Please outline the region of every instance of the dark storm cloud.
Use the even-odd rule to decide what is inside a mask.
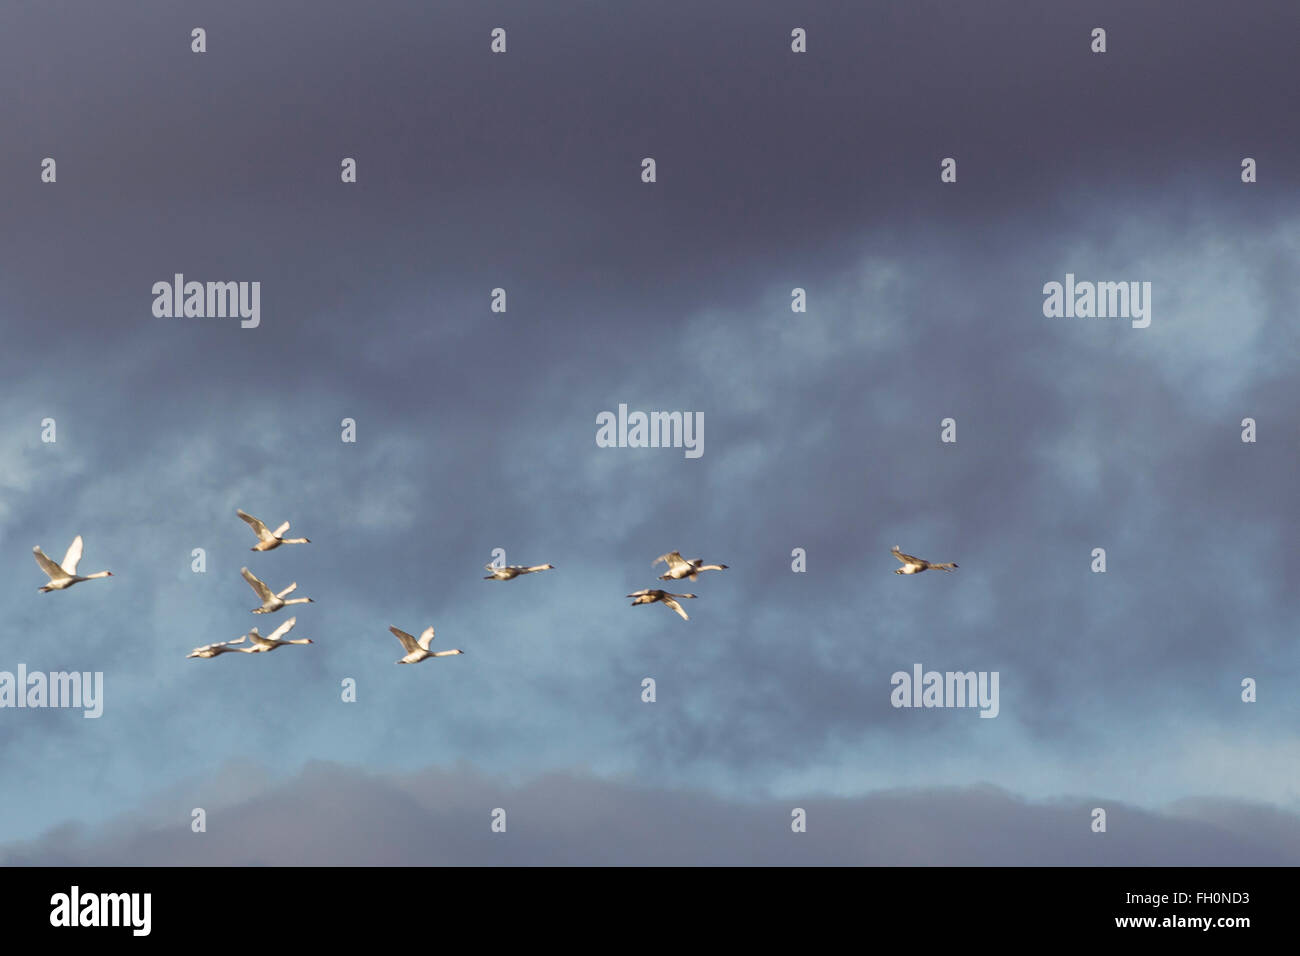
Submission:
[[[1294,382],[1297,215],[1286,75],[1296,24],[1291,6],[1254,4],[1226,31],[1217,5],[1025,14],[1011,3],[970,14],[916,6],[793,12],[734,5],[645,9],[395,5],[374,11],[250,8],[15,11],[0,41],[0,78],[25,94],[0,100],[0,127],[20,148],[0,157],[9,225],[0,232],[3,411],[0,523],[13,622],[0,664],[106,670],[106,717],[5,712],[0,744],[15,835],[64,819],[97,819],[168,782],[240,754],[290,768],[314,757],[410,766],[465,757],[497,771],[588,765],[741,796],[991,780],[1018,794],[1106,792],[1147,805],[1190,794],[1294,801],[1275,769],[1292,758],[1296,553],[1279,529],[1293,527]],[[237,576],[241,564],[317,598],[294,632],[319,642],[259,659],[184,661],[188,648],[246,631],[254,596]],[[912,665],[1002,671],[1002,716],[890,709],[888,675]],[[1065,274],[1155,282],[1153,327],[1043,318],[1041,286]],[[703,410],[705,455],[595,448],[595,414],[618,406]],[[263,323],[151,317],[152,282],[187,278],[261,280]],[[649,559],[676,546],[733,567],[696,585],[690,623],[620,596],[654,581]],[[31,544],[59,553],[76,532],[87,536],[87,566],[114,568],[114,580],[40,597]],[[466,658],[395,670],[390,622],[414,631],[429,623]],[[237,506],[312,537],[312,547],[252,556]],[[478,580],[492,548],[559,570],[503,585]],[[889,545],[962,564],[959,575],[896,579]],[[506,58],[484,52],[494,25],[511,30]],[[358,157],[360,184],[337,184],[340,157]],[[35,181],[42,156],[60,159],[58,186]],[[1260,705],[1238,702],[1243,675],[1262,680]],[[938,159],[959,158],[959,185],[938,184]],[[1108,27],[1111,53],[1087,53],[1091,26]],[[1238,182],[1240,156],[1260,159],[1261,183]],[[810,54],[788,52],[790,26],[808,27]],[[1261,443],[1241,445],[1237,422],[1259,417]],[[188,53],[189,28],[208,27],[209,54]],[[959,420],[958,445],[938,443],[940,418]],[[789,313],[791,287],[809,289],[810,313]],[[644,155],[659,159],[659,184],[637,181]],[[486,311],[493,287],[509,290],[507,316]],[[1109,549],[1108,575],[1086,571],[1095,546]],[[37,423],[57,418],[59,444],[40,445]],[[358,419],[359,444],[338,442],[342,417]],[[208,549],[209,574],[189,572],[191,547]],[[645,675],[661,684],[653,708],[637,699]],[[339,681],[358,678],[358,705],[339,702]],[[809,551],[809,573],[789,573],[794,546]]]

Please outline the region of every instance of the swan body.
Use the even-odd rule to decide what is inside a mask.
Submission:
[[[300,645],[313,643],[312,639],[281,640],[282,636],[290,631],[296,625],[296,617],[292,617],[283,623],[270,634],[265,636],[260,635],[256,626],[245,636],[252,642],[252,646],[248,649],[247,653],[264,653],[273,651],[282,646],[294,644]],[[242,639],[232,643],[241,643]]]
[[[662,562],[667,563],[667,570],[665,574],[659,576],[659,580],[679,580],[683,578],[688,578],[693,581],[697,580],[699,572],[709,570],[722,570],[727,569],[728,565],[720,564],[703,564],[701,559],[684,559],[679,552],[673,551],[656,558],[652,565]]]
[[[252,613],[259,614],[272,613],[292,604],[313,603],[313,599],[306,597],[295,598],[286,600],[284,596],[293,592],[297,587],[297,582],[292,583],[281,591],[277,593],[273,592],[267,585],[250,572],[245,566],[240,573],[261,599],[263,604],[259,607],[252,609]]]
[[[232,646],[240,644],[245,640],[242,636],[238,640],[219,642],[196,648],[186,658],[194,658],[209,659],[224,653],[233,652],[253,653],[253,649],[249,647],[242,647]]]
[[[282,523],[279,527],[272,531],[259,519],[237,509],[236,514],[249,525],[257,535],[259,540],[257,545],[253,546],[250,550],[257,551],[267,551],[272,550],[284,544],[310,543],[309,538],[283,538],[282,536],[289,528],[291,524],[287,521]]]
[[[689,620],[687,613],[677,601],[676,598],[692,599],[697,596],[693,594],[675,594],[658,589],[643,589],[632,593],[625,596],[634,598],[632,606],[657,602],[661,602],[673,610],[685,620]]]
[[[106,570],[84,576],[77,575],[76,570],[82,556],[84,546],[82,537],[77,535],[67,551],[61,564],[57,564],[45,554],[38,545],[33,548],[35,560],[50,580],[48,584],[39,588],[40,592],[45,593],[56,590],[63,590],[79,582],[112,576],[112,572]]]
[[[485,569],[492,572],[483,579],[490,580],[508,581],[522,574],[538,572],[555,568],[550,564],[534,566],[513,566],[497,567],[491,564],[486,564]]]
[[[398,639],[407,653],[404,657],[395,663],[402,664],[414,664],[429,658],[459,655],[464,654],[463,650],[455,649],[433,652],[429,649],[436,633],[432,626],[425,629],[418,638],[391,625],[389,629]]]
[[[902,553],[896,544],[891,550],[894,555],[904,566],[895,570],[895,574],[913,574],[920,573],[928,569],[941,570],[949,573],[959,566],[954,563],[933,563]]]

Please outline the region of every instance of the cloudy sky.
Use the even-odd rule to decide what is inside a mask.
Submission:
[[[0,860],[30,862],[1300,863],[1296,450],[1300,203],[1292,64],[1300,20],[1294,3],[1098,4],[1024,11],[1023,5],[663,3],[164,4],[121,10],[84,2],[8,7],[0,37],[0,302],[0,575],[6,593],[0,669],[103,671],[104,713],[0,708]],[[316,642],[267,655],[186,660],[189,649],[284,620],[254,617],[240,566],[313,599],[292,635]],[[999,672],[1000,714],[890,706],[892,673],[924,669]],[[152,286],[178,273],[200,281],[260,281],[262,320],[154,317]],[[705,451],[596,447],[596,415],[619,407],[702,413]],[[1081,280],[1151,282],[1151,323],[1043,316],[1044,283]],[[652,558],[672,548],[731,566],[688,583],[690,622],[622,596],[656,584]],[[33,544],[59,558],[76,533],[87,541],[82,573],[108,567],[115,577],[43,596]],[[390,623],[467,652],[400,669]],[[313,541],[257,555],[237,507]],[[557,568],[503,584],[481,580],[496,547],[512,562]],[[961,569],[899,578],[890,545]],[[794,806],[810,812],[805,842],[789,833]],[[508,810],[507,835],[489,833],[492,808]],[[1110,812],[1107,834],[1089,831],[1092,807]],[[207,834],[190,833],[192,808],[209,811]],[[340,183],[342,158],[357,159],[358,183]],[[1090,52],[1092,28],[1107,29],[1107,53]],[[790,51],[792,28],[806,28],[808,53]],[[957,159],[957,183],[939,182],[944,157]],[[190,52],[193,27],[207,29],[207,53]],[[496,26],[507,29],[507,53],[488,51]],[[1258,183],[1241,183],[1242,158],[1257,161]],[[44,157],[57,160],[57,183],[39,181]],[[1258,681],[1258,702],[1242,703],[1242,679]],[[791,289],[806,289],[807,312],[791,312]],[[942,419],[956,419],[957,442],[940,442]]]

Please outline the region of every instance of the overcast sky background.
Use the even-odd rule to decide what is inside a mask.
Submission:
[[[1296,447],[1300,199],[1294,93],[1300,10],[1288,2],[1054,5],[661,3],[258,4],[9,4],[0,14],[0,335],[0,578],[6,597],[0,669],[104,671],[105,714],[0,709],[0,860],[35,862],[782,862],[1231,862],[1300,863]],[[1152,321],[1044,318],[1042,286],[1066,276],[1153,283]],[[1000,672],[1001,711],[892,709],[890,674],[925,668]],[[186,652],[287,618],[254,616],[244,563],[275,588],[299,581],[299,648],[197,661]],[[704,451],[596,448],[596,414],[618,408],[703,412]],[[262,322],[152,317],[153,282],[260,280]],[[652,558],[672,548],[731,566],[688,585],[690,622],[622,596],[656,584]],[[109,568],[115,577],[42,596],[32,545],[59,559],[76,533],[87,541],[81,573]],[[390,623],[468,653],[405,668]],[[237,507],[313,540],[260,555]],[[481,580],[493,550],[558,570],[502,583]],[[890,545],[961,569],[899,578]],[[318,850],[387,799],[394,819]],[[1087,830],[1092,806],[1112,807],[1126,824],[1099,838]],[[809,842],[789,849],[789,807],[810,808]],[[487,843],[493,806],[511,814],[506,847]],[[189,834],[192,807],[211,808],[208,835]],[[342,157],[357,158],[359,183],[338,182]],[[508,54],[487,51],[494,26],[508,29]],[[957,158],[958,183],[939,183],[940,159]],[[789,52],[792,27],[808,29],[808,54]],[[190,53],[191,27],[208,29],[208,53]],[[1089,52],[1092,27],[1107,28],[1109,53]],[[1240,183],[1242,157],[1258,160],[1259,183]],[[43,157],[58,160],[58,184],[38,181]],[[266,805],[294,823],[275,841]],[[1259,702],[1240,702],[1242,678],[1259,681]],[[658,183],[639,181],[644,156],[658,160]],[[1258,420],[1258,443],[1240,442],[1242,418]],[[508,314],[488,310],[496,286],[508,290]],[[957,419],[957,444],[938,441],[944,417]],[[793,287],[807,289],[808,313],[790,312]],[[1090,573],[1094,547],[1107,549],[1107,574]],[[39,441],[44,417],[57,419],[57,443]],[[356,419],[358,442],[340,442],[342,418]],[[807,549],[807,573],[790,572],[794,547]],[[658,702],[640,702],[645,676],[658,681]],[[190,571],[194,547],[207,549],[207,573]]]

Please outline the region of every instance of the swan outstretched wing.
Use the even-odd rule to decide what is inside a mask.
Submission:
[[[69,576],[75,576],[79,562],[81,560],[84,546],[82,537],[78,534],[69,547],[61,564],[62,567]]]
[[[293,628],[296,623],[296,616],[284,622],[271,633],[264,638],[265,641],[272,642],[279,640]]]
[[[398,639],[407,653],[413,653],[418,649],[418,645],[414,636],[394,626],[390,626],[389,629]]]
[[[241,575],[253,589],[264,603],[270,602],[275,596],[267,585],[250,572],[248,568],[245,567],[241,569]]]
[[[237,509],[237,515],[251,527],[261,540],[272,536],[267,526],[261,520],[246,513],[241,510]]]
[[[920,565],[926,562],[913,556],[901,552],[896,545],[890,550],[897,559],[906,565]]]
[[[33,548],[35,560],[47,576],[52,580],[59,580],[71,577],[61,566],[57,564],[44,553],[39,546]]]
[[[421,633],[417,642],[419,647],[427,652],[434,639],[435,633],[434,627],[430,626]]]
[[[689,620],[689,617],[681,605],[671,596],[666,596],[661,600],[666,606],[672,609],[685,620]]]

